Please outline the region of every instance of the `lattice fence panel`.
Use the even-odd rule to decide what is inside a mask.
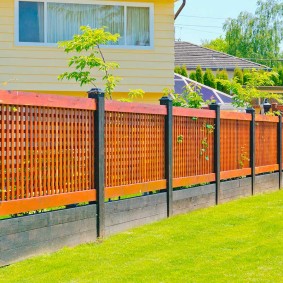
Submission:
[[[277,134],[278,136],[277,129],[277,123],[271,122],[265,122],[257,121],[256,124],[256,167],[277,164]]]
[[[176,178],[194,176],[213,173],[214,156],[213,152],[214,142],[214,131],[210,127],[214,127],[214,119],[179,116],[174,116],[173,123],[173,177]]]
[[[220,151],[221,163],[221,171],[225,171],[241,169],[250,167],[250,121],[230,120],[221,119],[220,143],[221,147]]]
[[[93,116],[93,111],[84,110],[40,107],[0,105],[0,166],[1,170],[0,179],[1,186],[0,191],[0,201],[5,201],[30,198],[72,192],[94,189],[94,163],[93,136],[92,138],[94,125]]]
[[[106,131],[105,136],[105,183],[106,187],[111,187],[141,183],[152,181],[161,180],[165,178],[164,169],[164,131],[165,117],[162,115],[144,114],[113,112],[110,111],[105,114]]]

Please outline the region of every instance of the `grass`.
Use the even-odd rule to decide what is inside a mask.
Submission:
[[[173,217],[160,222],[145,226],[110,237],[101,243],[81,245],[75,248],[66,248],[54,254],[37,257],[0,269],[0,282],[122,282],[238,282],[282,282],[283,274],[283,191],[243,199],[220,206],[197,211],[189,214]]]

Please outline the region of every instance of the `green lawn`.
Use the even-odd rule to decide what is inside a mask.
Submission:
[[[218,282],[283,282],[283,190],[272,194],[262,195],[244,199],[216,207],[198,211],[185,215],[179,216],[116,235],[107,239],[102,243],[83,245],[76,248],[66,248],[54,254],[38,257],[4,268],[0,269],[0,282],[134,282]]]

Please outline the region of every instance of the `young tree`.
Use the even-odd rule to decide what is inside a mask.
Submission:
[[[88,26],[81,26],[80,29],[82,33],[74,36],[72,40],[60,42],[57,44],[64,49],[66,53],[76,53],[80,55],[75,55],[69,58],[69,67],[73,67],[75,69],[70,72],[65,72],[58,77],[59,80],[67,79],[68,80],[74,79],[75,81],[79,82],[81,86],[86,85],[92,85],[96,87],[97,75],[94,71],[102,73],[102,80],[105,86],[105,91],[106,97],[112,98],[112,93],[120,79],[119,77],[115,77],[112,73],[113,70],[119,68],[118,64],[114,62],[107,62],[101,50],[100,46],[109,44],[111,42],[117,42],[120,34],[112,34],[104,29],[105,28],[93,29]]]

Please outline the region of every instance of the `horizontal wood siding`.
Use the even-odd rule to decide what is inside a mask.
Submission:
[[[64,92],[68,91],[84,93],[89,87],[80,88],[78,84],[66,81],[60,82],[57,80],[57,76],[67,69],[67,57],[63,51],[55,47],[15,46],[14,25],[15,21],[14,16],[14,0],[0,0],[0,89],[26,90],[33,91],[51,91]],[[131,89],[136,88],[141,88],[150,93],[161,93],[164,87],[173,87],[174,45],[174,1],[170,0],[162,1],[158,0],[144,1],[136,0],[131,2],[140,2],[153,3],[155,12],[154,29],[155,38],[154,41],[154,48],[150,50],[117,49],[105,48],[104,53],[107,60],[111,61],[115,61],[120,64],[120,69],[114,74],[123,78],[116,91],[122,93],[127,92]]]

